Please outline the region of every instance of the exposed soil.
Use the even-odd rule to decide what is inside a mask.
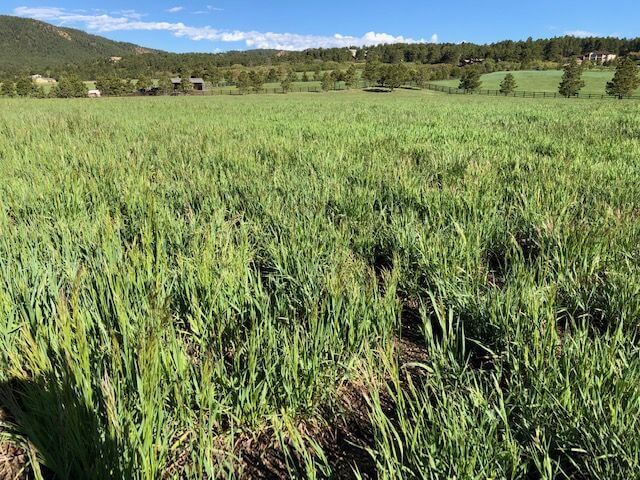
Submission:
[[[4,424],[9,420],[8,416],[4,410],[0,407],[0,480],[26,480],[28,477],[28,458],[26,452],[20,447],[13,442],[4,437],[5,429]]]
[[[366,386],[349,383],[338,392],[340,409],[338,413],[327,411],[324,418],[335,418],[329,426],[315,427],[304,423],[298,428],[321,446],[331,468],[331,479],[357,479],[356,472],[364,479],[373,479],[378,478],[376,463],[367,450],[375,447],[373,427],[370,422]],[[236,443],[236,454],[241,460],[241,479],[291,479],[284,454],[276,443],[270,431],[253,438],[243,438]],[[419,302],[414,299],[402,299],[402,333],[396,340],[400,366],[426,362],[428,358],[422,330],[422,322],[419,310]],[[395,405],[389,395],[382,388],[380,400],[384,411],[390,418],[394,418]],[[297,471],[297,476],[304,477],[301,459],[289,459],[289,467]],[[405,372],[409,375],[421,375],[420,369],[404,368]]]

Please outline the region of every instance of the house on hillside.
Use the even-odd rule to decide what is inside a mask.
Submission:
[[[616,59],[618,55],[607,52],[601,51],[593,51],[595,52],[590,52],[577,58],[578,63],[581,64],[585,61],[589,61],[595,64],[602,64],[610,62]]]
[[[56,84],[56,80],[52,78],[44,77],[43,76],[39,74],[34,74],[36,75],[31,75],[31,79],[34,84],[39,85],[52,85]]]
[[[194,91],[205,91],[205,84],[203,78],[191,77],[189,80],[192,85]],[[180,89],[180,84],[182,83],[182,79],[179,77],[170,79],[173,85],[174,91]]]
[[[486,60],[483,58],[470,58],[466,59],[462,59],[459,66],[463,67],[466,66],[470,66],[479,64],[483,64]]]

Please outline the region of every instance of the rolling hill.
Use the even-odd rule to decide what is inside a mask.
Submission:
[[[114,41],[75,29],[57,27],[40,21],[10,16],[0,16],[0,70],[12,70],[18,68],[35,72],[50,67],[58,67],[70,64],[76,64],[116,56],[157,52],[156,50],[147,49],[133,44]]]

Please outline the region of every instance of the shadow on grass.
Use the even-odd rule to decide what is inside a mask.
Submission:
[[[126,463],[117,443],[108,433],[105,427],[106,419],[96,409],[88,407],[68,374],[61,378],[52,376],[29,381],[15,380],[0,384],[0,410],[4,410],[8,416],[9,424],[13,425],[16,434],[25,438],[35,447],[44,479],[100,479],[133,478],[132,463]]]
[[[371,93],[390,93],[393,91],[389,88],[383,87],[370,87],[363,89],[364,92]]]

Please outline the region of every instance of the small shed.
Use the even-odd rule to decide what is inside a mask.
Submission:
[[[205,84],[203,79],[196,77],[191,77],[189,80],[192,85],[194,91],[205,91]],[[178,90],[182,81],[180,77],[170,79],[174,87],[174,90]]]
[[[101,96],[101,91],[97,89],[92,89],[88,91],[88,97],[91,98],[100,98]]]

